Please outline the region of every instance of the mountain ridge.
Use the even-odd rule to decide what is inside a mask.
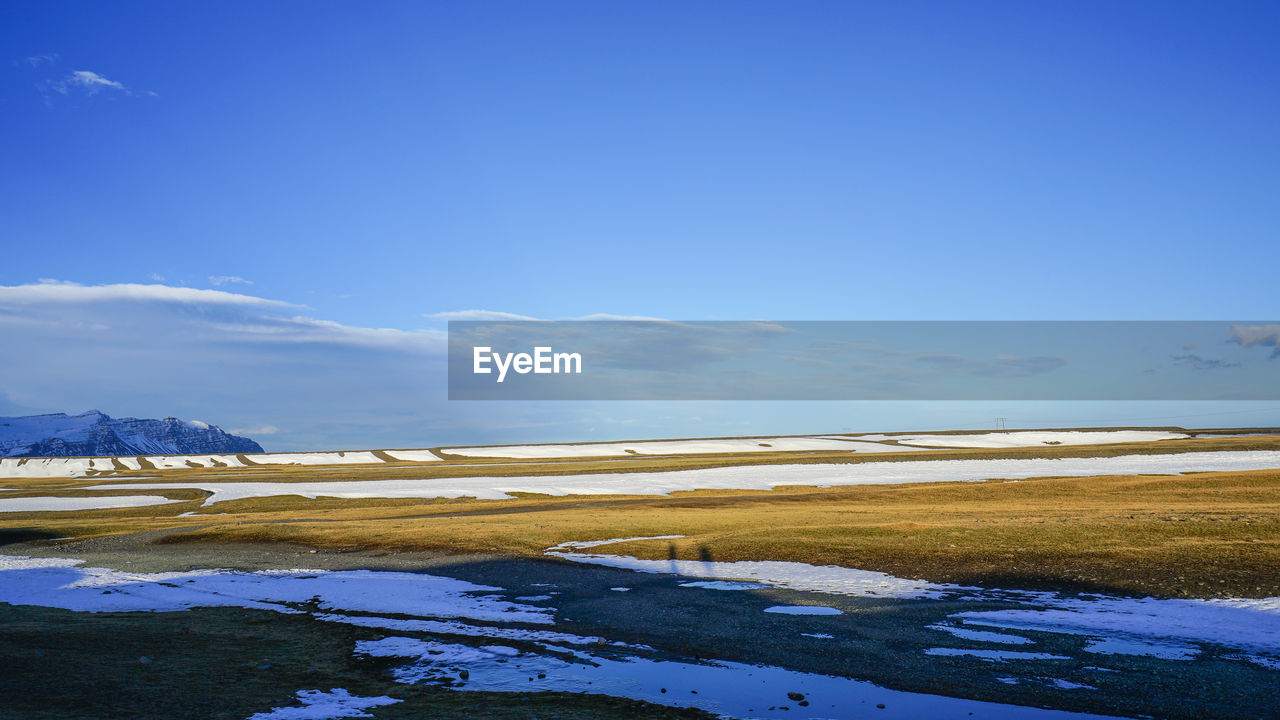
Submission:
[[[0,457],[53,457],[155,455],[204,453],[261,453],[264,449],[252,439],[227,433],[217,426],[198,421],[184,421],[171,416],[161,419],[113,418],[96,409],[77,415],[62,413],[8,417],[0,417]]]

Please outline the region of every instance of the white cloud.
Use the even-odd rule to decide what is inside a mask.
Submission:
[[[124,417],[217,417],[224,427],[242,428],[250,436],[269,436],[284,448],[351,443],[407,447],[413,443],[408,439],[424,421],[445,416],[444,369],[446,344],[444,332],[358,327],[309,316],[292,303],[224,291],[152,285],[119,284],[91,286],[53,283],[0,287],[0,332],[14,352],[0,353],[0,377],[18,385],[4,388],[40,402],[26,404],[52,410],[101,407]],[[434,445],[434,437],[418,441]]]
[[[543,318],[497,311],[483,310],[464,310],[460,311],[441,312],[425,315],[425,317],[438,320],[483,321],[549,321]],[[570,318],[563,318],[564,321],[627,321],[670,322],[664,319],[646,316],[620,315],[600,313]]]
[[[227,343],[325,344],[416,353],[443,353],[447,335],[441,330],[410,330],[359,327],[285,312],[306,306],[237,293],[162,285],[119,284],[90,286],[44,278],[38,285],[0,286],[0,324],[9,327],[37,325],[77,330],[107,328],[129,333],[129,328],[169,327],[163,331],[168,337],[187,336]]]
[[[111,80],[95,72],[86,70],[78,70],[72,72],[69,76],[53,87],[61,93],[66,94],[72,89],[79,89],[91,95],[106,89],[123,92],[129,95],[129,91],[123,84]]]
[[[238,276],[211,275],[207,277],[212,285],[219,286],[232,284],[253,285],[253,281],[248,280]]]
[[[620,315],[605,313],[598,313],[572,318],[572,320],[583,321],[604,321],[627,322],[669,322],[665,319],[646,316],[638,316]]]
[[[464,310],[460,311],[442,312],[426,315],[425,317],[438,320],[481,321],[500,321],[504,320],[521,321],[535,321],[540,319],[534,317],[503,312],[484,310]]]
[[[169,286],[160,284],[115,284],[88,286],[68,281],[41,279],[38,284],[11,286],[0,286],[0,304],[61,303],[87,303],[116,301],[165,302],[223,305],[241,305],[266,307],[297,308],[302,306],[291,303],[222,291]]]
[[[1254,326],[1234,325],[1230,329],[1231,340],[1246,349],[1256,345],[1275,348],[1271,356],[1273,359],[1280,358],[1280,324]]]
[[[231,434],[249,437],[267,435],[274,435],[280,432],[279,428],[271,425],[261,425],[263,426],[240,428],[230,429],[226,431]]]
[[[132,97],[142,96],[157,97],[159,93],[149,90],[136,92],[122,83],[90,70],[75,70],[65,74],[56,68],[61,58],[55,53],[30,56],[14,61],[14,65],[25,65],[39,78],[34,85],[43,97],[46,105],[51,107],[58,95],[69,99],[92,96],[102,93]]]
[[[302,343],[346,345],[388,350],[400,350],[418,352],[443,352],[447,335],[441,331],[408,331],[391,328],[366,328],[300,316],[289,317],[261,315],[228,322],[217,322],[209,325],[242,342],[268,342],[298,344]]]
[[[162,283],[165,281],[165,277],[162,275],[154,272],[149,274],[149,279],[157,283]]]
[[[52,64],[57,62],[59,58],[58,53],[48,53],[39,55],[31,56],[24,58],[25,62],[32,68],[37,68],[45,64]]]
[[[1237,343],[1246,348],[1254,345],[1273,346],[1280,344],[1280,324],[1271,325],[1251,326],[1233,325],[1230,332],[1233,340]]]

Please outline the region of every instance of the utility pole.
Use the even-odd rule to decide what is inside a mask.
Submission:
[[[997,417],[995,420],[995,425],[997,430],[1006,430],[1006,417]]]

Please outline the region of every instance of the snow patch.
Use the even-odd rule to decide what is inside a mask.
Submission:
[[[302,570],[243,572],[218,570],[160,573],[135,573],[103,568],[79,567],[82,561],[54,558],[34,558],[0,555],[0,602],[96,612],[111,611],[167,611],[201,607],[231,606],[293,612],[289,604],[313,602],[322,610],[470,619],[487,621],[550,624],[553,620],[548,609],[508,602],[489,596],[475,594],[502,590],[450,578],[416,573],[368,571],[314,571]]]
[[[1088,652],[1103,654],[1115,654],[1153,657],[1174,660],[1191,660],[1199,654],[1199,649],[1193,646],[1170,642],[1162,642],[1157,640],[1116,637],[1105,637],[1092,640],[1082,648]]]
[[[992,662],[1004,662],[1014,660],[1069,660],[1069,657],[1047,653],[1004,650],[985,650],[937,647],[924,650],[924,654],[932,656],[969,656]]]
[[[108,496],[86,497],[64,497],[44,496],[36,497],[0,498],[0,512],[49,512],[72,511],[151,506],[179,502],[162,496]]]
[[[297,699],[302,705],[277,708],[270,711],[252,715],[248,720],[328,720],[340,718],[363,718],[374,717],[363,711],[369,708],[402,702],[401,700],[385,696],[369,697],[353,696],[347,690],[334,688],[327,692],[316,690],[303,690],[297,692]]]
[[[1062,445],[1087,445],[1132,442],[1147,442],[1189,438],[1188,434],[1159,431],[1016,431],[975,434],[915,435],[893,436],[889,438],[901,444],[920,446],[957,448],[1001,448]]]
[[[697,439],[664,441],[660,440],[614,443],[570,444],[446,448],[444,452],[465,457],[532,459],[575,457],[604,457],[636,455],[701,454],[732,453],[827,451],[864,452],[900,452],[917,450],[917,448],[897,447],[847,438],[823,437],[768,437],[759,438]]]
[[[246,454],[244,457],[253,463],[269,465],[332,465],[355,464],[381,464],[385,462],[370,451],[348,452],[332,452]]]
[[[660,535],[658,536],[642,536],[585,541],[567,541],[548,548],[547,552],[584,549],[611,544],[616,544],[637,541],[675,539],[683,538],[685,535]]]
[[[142,458],[156,469],[185,469],[195,467],[245,467],[244,463],[234,454],[218,454],[214,455],[184,455],[146,456]]]
[[[1129,654],[1164,652],[1171,655],[1185,652],[1187,643],[1213,643],[1245,651],[1280,654],[1280,597],[1260,599],[1178,599],[1126,598],[1099,596],[1091,598],[1045,596],[1032,601],[1045,609],[1015,609],[961,612],[952,616],[969,624],[1080,635],[1107,639],[1091,641],[1102,652],[1118,652],[1127,647]]]
[[[612,641],[596,636],[584,636],[552,631],[472,625],[451,620],[436,620],[393,618],[370,616],[350,616],[339,614],[316,614],[316,619],[346,624],[385,629],[403,632],[417,632],[492,638],[540,643],[545,644],[549,643],[575,645],[608,645],[648,649],[647,646],[634,645],[620,641]]]
[[[804,615],[821,616],[840,615],[844,612],[836,608],[825,606],[810,606],[806,605],[798,606],[783,606],[772,606],[764,609],[764,612],[768,613],[794,615]]]
[[[428,450],[383,450],[384,454],[397,460],[412,462],[420,462],[439,461],[442,459]]]
[[[718,590],[733,591],[740,591],[767,588],[766,584],[754,582],[716,581],[692,581],[678,584],[681,587],[693,587]]]
[[[1020,645],[1034,643],[1031,639],[1020,636],[986,631],[975,630],[944,624],[927,625],[927,628],[946,632],[958,638],[973,641]]]
[[[697,578],[744,581],[767,586],[844,595],[902,598],[938,598],[945,593],[967,589],[961,586],[936,584],[925,581],[902,579],[883,573],[832,566],[816,566],[803,563],[783,561],[741,561],[733,562],[678,560],[647,560],[626,556],[582,554],[549,550],[548,555],[576,562],[628,569],[642,572],[671,574]]]
[[[312,482],[211,482],[126,483],[92,488],[128,489],[199,488],[212,493],[206,504],[227,500],[284,495],[347,498],[448,498],[511,499],[511,493],[541,493],[555,496],[574,495],[666,495],[673,492],[699,489],[764,490],[793,485],[822,487],[871,484],[882,485],[925,482],[966,482],[1001,479],[1111,475],[1164,474],[1280,468],[1280,451],[1224,451],[1089,458],[1046,458],[986,460],[951,460],[750,466],[671,471],[542,476],[482,477]]]

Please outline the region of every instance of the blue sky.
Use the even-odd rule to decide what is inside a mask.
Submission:
[[[755,3],[751,2],[175,3],[8,2],[0,11],[0,230],[5,240],[0,285],[17,288],[49,280],[92,286],[145,285],[232,293],[238,300],[160,291],[71,296],[11,294],[0,317],[25,360],[6,352],[0,384],[11,411],[101,409],[113,415],[180,414],[239,428],[277,427],[267,446],[379,445],[491,440],[727,433],[751,417],[749,430],[806,432],[862,424],[989,422],[990,408],[944,411],[756,406],[463,406],[445,403],[437,349],[443,314],[483,309],[556,319],[606,314],[689,319],[1276,319],[1280,215],[1280,6],[1270,2]],[[1051,410],[1022,410],[1027,423],[1174,416],[1183,410]],[[203,368],[207,381],[156,378],[159,364]],[[1280,423],[1280,413],[1247,410],[1240,421]]]

